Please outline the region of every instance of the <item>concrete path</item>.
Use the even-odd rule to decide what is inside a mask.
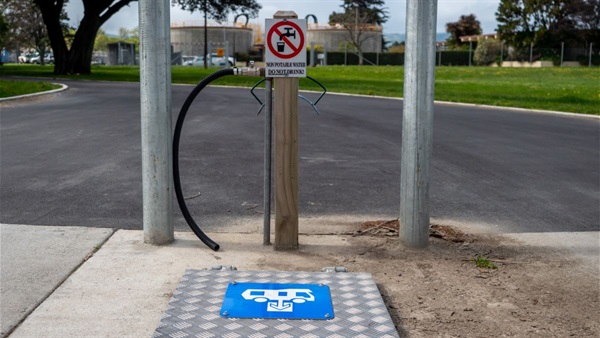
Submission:
[[[317,228],[312,228],[311,233],[300,236],[301,250],[297,252],[280,252],[274,254],[272,248],[262,246],[262,235],[258,233],[210,233],[211,237],[221,244],[221,251],[215,252],[208,250],[191,232],[177,232],[175,243],[160,247],[143,244],[141,230],[118,230],[105,242],[112,233],[111,229],[47,227],[14,225],[2,225],[2,331],[11,330],[30,310],[35,309],[10,336],[11,338],[50,337],[151,337],[185,269],[209,269],[215,265],[232,265],[241,270],[319,271],[322,267],[349,264],[356,258],[376,249],[373,242],[364,237],[365,242],[353,242],[352,237],[331,233],[327,235],[315,234]],[[598,232],[567,234],[528,234],[504,235],[516,246],[539,246],[571,249],[588,264],[590,273],[597,275],[600,245]],[[381,285],[383,289],[393,289],[395,285]],[[90,253],[94,253],[84,264],[79,265]],[[103,243],[96,253],[94,248]],[[411,260],[402,264],[414,264]],[[406,250],[398,248],[400,253]],[[44,302],[35,308],[40,301]]]
[[[221,244],[222,250],[218,252],[209,251],[192,233],[176,233],[176,243],[168,246],[158,247],[142,244],[142,231],[120,230],[65,282],[14,331],[10,338],[40,337],[42,332],[44,337],[151,337],[181,277],[186,269],[210,268],[215,265],[234,265],[240,270],[274,269],[284,262],[286,266],[298,270],[309,269],[313,271],[311,258],[290,253],[280,253],[273,255],[272,247],[263,247],[261,234],[235,234],[227,233],[210,235]],[[310,236],[310,246],[306,250],[321,250],[334,247],[351,247],[339,236]]]
[[[1,301],[0,324],[0,336],[4,337],[55,290],[91,254],[105,242],[113,234],[113,229],[104,229],[73,227],[55,227],[0,224],[0,231],[1,242],[0,251],[0,297]]]

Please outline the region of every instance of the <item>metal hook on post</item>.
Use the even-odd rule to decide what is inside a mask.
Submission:
[[[313,102],[306,97],[300,94],[297,96],[301,99],[307,102],[313,109],[317,115],[320,115],[317,105],[319,102],[327,92],[327,90],[325,86],[317,80],[310,76],[306,76],[306,78],[312,81],[322,88],[323,92],[321,92],[319,97]],[[254,91],[261,83],[266,82],[264,78],[259,81],[252,87],[250,91],[252,95],[261,105],[257,113],[257,117],[265,107],[265,103],[263,103],[260,99],[254,92]]]

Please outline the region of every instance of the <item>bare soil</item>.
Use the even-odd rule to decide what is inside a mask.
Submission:
[[[397,239],[397,220],[366,222],[354,233],[344,238],[351,244],[352,250],[337,252],[331,255],[319,254],[323,260],[339,266],[345,266],[351,271],[367,271],[372,273],[401,337],[600,337],[599,266],[586,266],[567,252],[554,249],[519,245],[499,235],[481,235],[465,234],[452,228],[436,225],[431,228],[430,246],[426,251],[404,248]],[[492,261],[497,269],[478,268],[473,260],[478,256]]]

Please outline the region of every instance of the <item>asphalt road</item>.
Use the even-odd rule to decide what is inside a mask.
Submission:
[[[600,231],[600,120],[596,119],[453,105],[436,105],[431,193],[431,216],[442,222],[474,224],[505,232]],[[63,81],[71,87],[68,91],[46,99],[15,103],[2,107],[0,114],[0,222],[16,224],[89,226],[139,229],[142,225],[139,84]],[[300,123],[300,217],[330,217],[345,216],[375,219],[396,218],[399,210],[401,118],[402,102],[395,100],[327,95],[318,106],[322,115],[318,116],[301,100]],[[262,219],[262,211],[263,118],[255,116],[259,106],[246,89],[208,88],[198,98],[188,116],[182,138],[181,153],[182,179],[186,196],[198,196],[188,201],[192,213],[204,228],[215,230],[225,228],[232,219],[247,218]],[[192,86],[173,86],[174,119]],[[176,227],[187,228],[175,201]]]

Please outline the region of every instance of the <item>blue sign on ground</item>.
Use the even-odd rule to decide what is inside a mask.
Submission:
[[[233,318],[256,318],[279,319],[316,319],[325,320],[334,318],[333,307],[329,287],[325,285],[313,284],[289,284],[267,283],[233,283],[229,284],[225,295],[220,313],[222,317]]]

